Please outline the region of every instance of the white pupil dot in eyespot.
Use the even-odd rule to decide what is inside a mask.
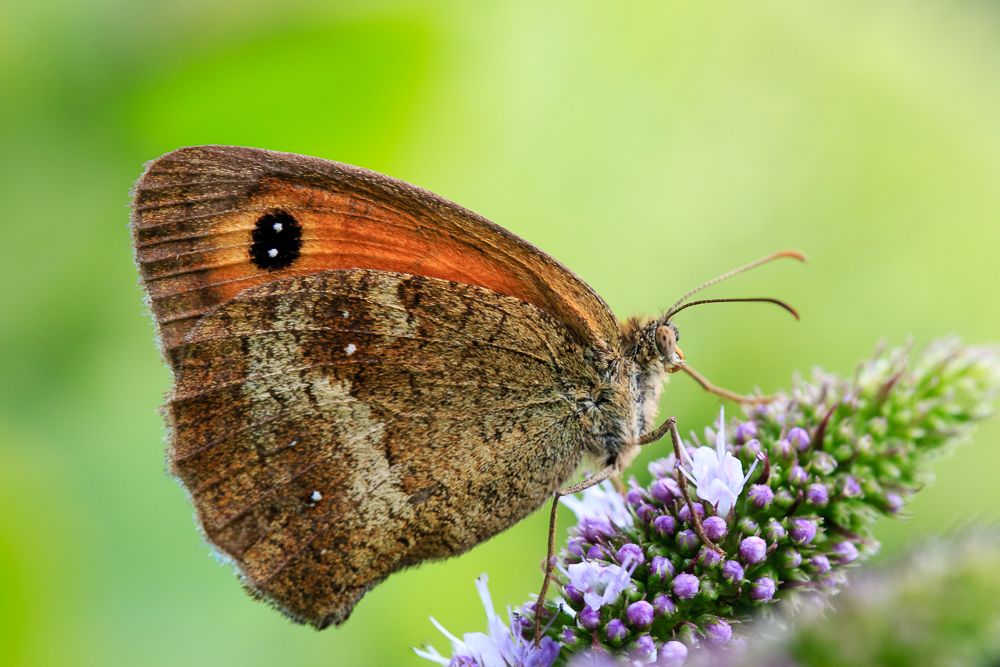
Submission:
[[[312,501],[316,502],[322,499],[322,496],[320,492],[316,491],[314,491],[311,495],[311,497]]]
[[[272,258],[276,257],[278,254],[278,250],[273,248],[268,251],[268,256]]]
[[[276,232],[281,232],[283,228],[283,227],[282,223],[278,222],[277,222],[273,224],[273,230]]]

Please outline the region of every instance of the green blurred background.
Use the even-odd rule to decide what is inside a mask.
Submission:
[[[245,597],[230,570],[214,562],[194,526],[185,493],[165,474],[161,420],[154,412],[169,385],[136,284],[127,228],[128,190],[145,161],[180,146],[203,143],[239,144],[309,154],[360,165],[424,186],[493,219],[563,261],[601,294],[619,315],[658,312],[695,284],[767,252],[788,246],[806,251],[811,262],[772,265],[713,289],[711,296],[776,296],[801,308],[799,324],[774,307],[743,303],[691,310],[679,316],[686,356],[705,376],[736,391],[787,386],[793,371],[817,365],[847,373],[884,336],[894,343],[957,332],[973,343],[1000,339],[1000,5],[992,1],[761,2],[651,1],[243,1],[5,0],[0,6],[0,518],[0,663],[16,665],[424,664],[408,648],[426,641],[448,648],[426,617],[433,615],[455,633],[486,629],[472,578],[487,570],[497,607],[522,603],[539,585],[546,519],[539,513],[463,557],[395,575],[364,598],[345,627],[316,633]],[[888,558],[920,534],[945,531],[974,519],[1000,519],[1000,424],[991,421],[979,431],[976,442],[937,466],[938,480],[912,503],[913,520],[878,527]],[[661,411],[698,430],[716,414],[717,402],[682,376],[666,388]],[[663,444],[651,447],[632,469],[643,480],[648,459],[666,453]]]

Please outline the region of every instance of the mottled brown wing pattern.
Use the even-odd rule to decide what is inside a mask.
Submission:
[[[490,221],[439,196],[390,177],[348,165],[299,155],[232,146],[201,146],[178,149],[151,162],[134,188],[133,239],[136,257],[168,357],[202,314],[247,288],[279,278],[325,270],[363,268],[426,276],[481,286],[531,303],[561,320],[582,339],[614,349],[618,336],[618,323],[598,295],[556,260]],[[295,249],[294,261],[278,261],[266,268],[251,260],[254,227],[267,215],[288,215],[301,233],[301,247]]]
[[[576,337],[555,318],[526,302],[478,287],[424,277],[369,270],[339,270],[280,279],[247,290],[210,311],[187,336],[175,355],[175,386],[167,408],[173,438],[169,454],[173,470],[190,492],[206,537],[237,564],[248,588],[298,620],[322,627],[343,622],[362,595],[389,574],[412,563],[459,554],[537,509],[577,467],[583,450],[580,420],[574,415],[578,399],[596,390],[599,380]]]

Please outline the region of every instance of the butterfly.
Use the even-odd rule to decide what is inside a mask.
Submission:
[[[234,565],[248,591],[296,620],[319,628],[342,624],[365,592],[401,568],[462,553],[534,512],[572,477],[586,455],[598,463],[605,477],[627,466],[642,445],[664,432],[652,428],[666,375],[683,369],[716,394],[742,398],[711,385],[684,362],[672,314],[699,301],[676,306],[658,318],[618,320],[598,294],[560,263],[511,232],[435,194],[375,172],[313,157],[242,147],[200,146],[177,149],[150,162],[134,186],[131,221],[135,260],[174,383],[163,411],[169,431],[168,465],[191,496],[200,528],[215,550]],[[719,278],[779,257],[802,257],[784,250]]]

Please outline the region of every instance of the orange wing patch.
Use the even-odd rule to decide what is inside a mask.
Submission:
[[[526,301],[559,318],[586,342],[614,346],[618,335],[617,322],[601,298],[565,267],[521,239],[481,217],[431,193],[380,174],[324,160],[246,148],[206,146],[176,150],[152,162],[137,183],[133,211],[133,231],[137,260],[167,352],[178,347],[201,315],[250,287],[285,277],[326,270],[362,268],[425,276],[479,286]],[[290,215],[300,227],[301,243],[294,261],[278,269],[263,268],[252,258],[253,233],[262,217],[280,212]]]

